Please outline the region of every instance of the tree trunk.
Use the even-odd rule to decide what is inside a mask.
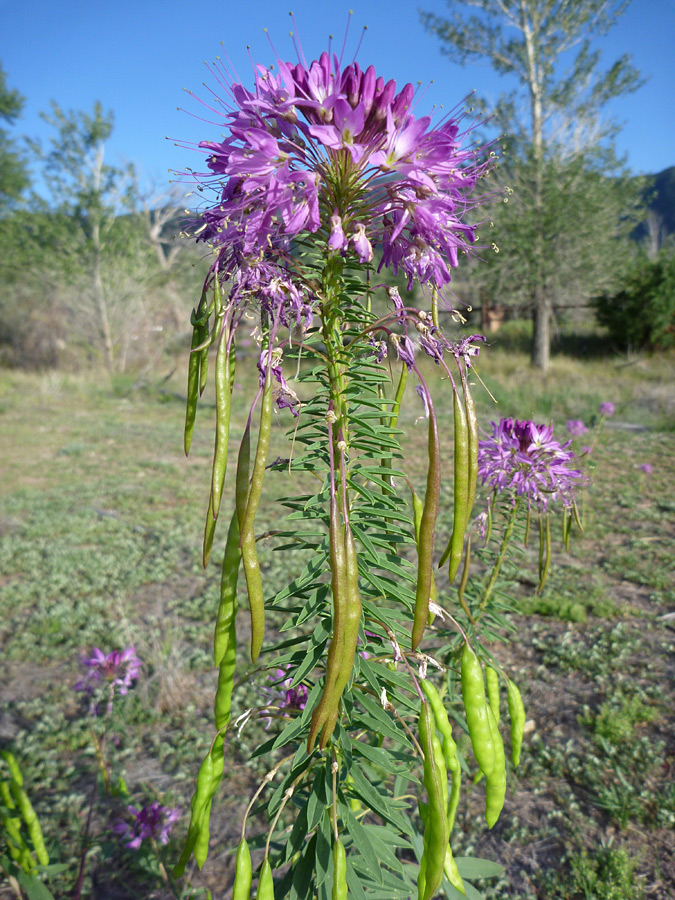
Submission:
[[[101,274],[101,266],[98,229],[96,226],[94,234],[95,238],[93,281],[94,296],[99,319],[100,332],[103,345],[105,362],[108,371],[112,372],[114,368],[114,350],[109,320]]]
[[[543,286],[537,286],[535,290],[533,316],[533,333],[531,355],[532,366],[539,369],[545,374],[548,370],[550,354],[550,338],[551,304]]]

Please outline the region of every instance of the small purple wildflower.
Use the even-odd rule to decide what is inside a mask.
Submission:
[[[599,411],[602,416],[610,417],[610,416],[614,415],[615,407],[613,403],[608,401],[606,401],[600,404]]]
[[[293,709],[303,711],[306,705],[308,694],[307,687],[302,683],[295,686],[292,685],[293,679],[289,672],[291,668],[289,665],[284,668],[280,668],[273,670],[269,673],[269,679],[275,684],[273,689],[267,688],[265,689],[275,696],[275,705],[283,709]],[[280,698],[277,693],[279,691]]]
[[[567,431],[573,438],[578,437],[582,435],[588,431],[587,427],[582,420],[568,420],[567,425]]]
[[[488,485],[496,493],[513,491],[519,497],[527,497],[528,506],[534,504],[544,513],[550,503],[560,500],[567,508],[574,504],[574,488],[585,478],[580,471],[569,467],[576,455],[569,448],[569,442],[562,445],[554,439],[552,426],[537,425],[531,421],[521,421],[508,418],[492,424],[492,434],[488,439],[479,441],[479,455],[478,474],[484,485]]]
[[[644,473],[648,475],[652,473],[653,472],[653,468],[652,464],[648,463],[644,463],[640,465],[640,470]]]
[[[142,841],[147,838],[158,840],[163,844],[167,844],[173,824],[180,818],[181,812],[179,808],[171,808],[163,806],[157,801],[139,809],[131,805],[126,808],[135,819],[131,822],[119,822],[113,827],[113,831],[124,841],[127,848],[136,850],[140,848]]]
[[[75,690],[91,693],[98,684],[107,683],[117,688],[120,695],[126,695],[131,684],[138,676],[141,666],[140,660],[136,657],[134,647],[130,646],[121,651],[114,651],[106,655],[98,648],[93,648],[91,657],[83,659],[83,664],[87,670],[84,678],[75,684]]]

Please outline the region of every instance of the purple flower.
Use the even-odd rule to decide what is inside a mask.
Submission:
[[[603,416],[609,417],[613,415],[615,411],[615,407],[613,403],[608,401],[604,401],[606,402],[601,403],[599,409],[600,414]]]
[[[494,493],[509,492],[527,499],[528,506],[535,504],[542,512],[547,510],[549,504],[560,500],[566,508],[574,504],[574,488],[585,479],[582,473],[569,467],[576,456],[569,448],[569,442],[563,445],[554,439],[552,426],[537,425],[533,422],[510,419],[500,419],[498,424],[492,423],[492,436],[486,440],[479,441],[479,457],[478,474],[484,485],[488,485]]]
[[[120,695],[125,695],[129,688],[140,672],[141,662],[136,656],[134,647],[130,646],[121,651],[114,651],[106,655],[98,648],[93,648],[91,657],[84,659],[82,664],[86,667],[86,673],[83,679],[76,683],[75,690],[91,693],[97,685],[107,683],[117,688]]]
[[[344,67],[337,56],[324,52],[317,61],[290,63],[277,58],[275,71],[256,65],[251,90],[234,81],[218,62],[214,74],[227,93],[220,102],[225,136],[221,141],[201,141],[209,172],[185,174],[206,196],[213,195],[193,221],[193,235],[216,250],[209,278],[227,282],[242,266],[275,267],[288,278],[294,264],[288,248],[294,237],[314,233],[330,250],[354,254],[362,262],[369,262],[379,246],[383,266],[403,271],[410,282],[428,283],[430,289],[444,289],[462,253],[471,253],[476,227],[465,221],[481,203],[493,199],[493,195],[478,196],[475,189],[493,162],[478,146],[465,146],[472,129],[460,130],[460,119],[442,118],[433,128],[430,116],[415,117],[411,111],[415,90],[409,83],[397,92],[395,82],[378,78],[372,66],[364,72],[356,61]],[[232,294],[242,300],[241,288],[235,283]],[[256,295],[262,289],[267,276],[252,289]]]
[[[567,431],[573,438],[578,437],[582,435],[588,431],[588,429],[585,425],[582,420],[568,420],[567,425]]]
[[[126,808],[134,818],[132,822],[118,822],[112,830],[124,840],[126,848],[138,850],[143,840],[147,838],[158,840],[163,844],[167,844],[173,824],[180,818],[181,813],[180,809],[164,807],[156,800],[151,804],[140,809],[130,805]]]
[[[640,465],[640,470],[644,473],[649,475],[653,472],[653,468],[652,464],[648,463],[644,463]]]
[[[306,687],[303,683],[293,686],[293,678],[289,673],[292,666],[288,665],[286,667],[273,670],[269,673],[269,679],[274,683],[272,688],[266,688],[267,692],[274,696],[274,705],[286,709],[304,710],[307,700],[308,692]]]

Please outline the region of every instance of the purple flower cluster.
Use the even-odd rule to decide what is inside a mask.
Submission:
[[[609,401],[605,401],[600,404],[599,411],[602,416],[609,417],[613,416],[615,412],[615,407],[613,403]]]
[[[569,442],[562,445],[554,439],[552,426],[537,425],[531,421],[521,421],[508,418],[492,424],[492,434],[489,439],[479,441],[479,455],[478,474],[483,484],[492,488],[495,493],[514,492],[517,497],[525,497],[529,506],[536,505],[540,511],[545,512],[549,504],[560,500],[566,508],[574,504],[574,489],[585,478],[580,471],[569,467],[576,455],[569,449]]]
[[[356,61],[342,68],[337,56],[324,52],[317,61],[292,64],[277,58],[277,72],[257,65],[253,90],[235,82],[219,64],[215,73],[229,96],[218,101],[228,133],[222,142],[201,141],[210,173],[190,173],[204,187],[215,187],[216,202],[200,211],[194,232],[197,240],[209,243],[218,254],[212,270],[222,278],[243,278],[249,291],[279,278],[282,294],[291,294],[287,272],[291,239],[302,233],[318,234],[329,253],[354,253],[362,263],[372,260],[374,246],[381,245],[383,266],[406,273],[410,286],[414,280],[440,289],[449,282],[460,253],[468,252],[475,239],[475,229],[463,219],[484,198],[471,198],[475,186],[492,162],[477,148],[463,149],[459,120],[447,118],[432,129],[430,116],[413,117],[414,87],[408,83],[398,92],[394,81],[378,77],[372,65],[363,71]],[[302,312],[309,301],[306,292],[302,298],[283,297]]]
[[[75,684],[75,690],[92,693],[95,687],[102,684],[108,684],[117,689],[121,695],[125,695],[132,683],[138,676],[141,666],[141,661],[136,656],[134,647],[130,646],[121,651],[116,651],[106,654],[98,648],[93,648],[91,657],[83,659],[82,663],[86,670],[84,678]]]
[[[149,838],[159,841],[163,844],[167,844],[173,824],[180,818],[181,813],[180,809],[164,807],[157,801],[139,809],[131,805],[126,808],[134,818],[132,822],[118,822],[113,829],[125,843],[126,847],[135,850],[139,849],[144,839]]]

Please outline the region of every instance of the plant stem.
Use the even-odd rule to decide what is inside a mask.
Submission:
[[[517,498],[514,502],[508,519],[500,547],[498,556],[495,562],[483,595],[480,604],[480,614],[482,615],[494,588],[504,560],[507,547],[511,537],[520,503],[520,498]]]

